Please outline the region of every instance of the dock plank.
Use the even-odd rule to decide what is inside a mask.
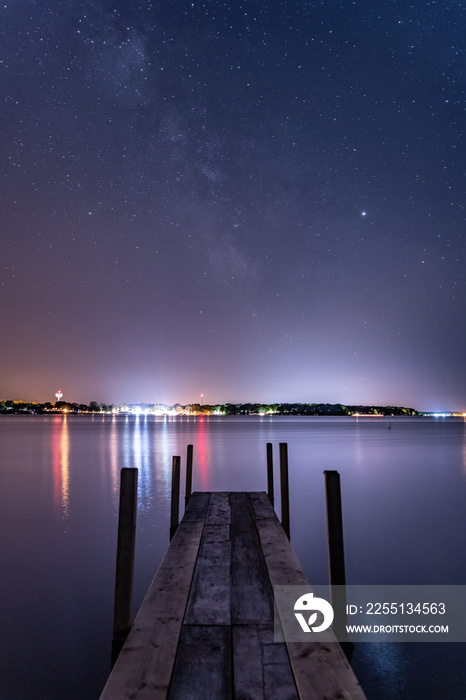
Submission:
[[[257,626],[252,625],[246,626],[233,626],[232,631],[233,666],[234,672],[233,683],[234,681],[234,694],[235,700],[266,700],[264,697],[264,686],[262,656],[262,649],[258,635]]]
[[[191,496],[182,520],[185,522],[204,522],[206,517],[208,507],[210,502],[211,494],[210,492],[194,492]]]
[[[174,669],[173,678],[167,700],[232,700],[231,638],[229,626],[196,626],[184,625],[182,631]]]
[[[258,531],[262,550],[270,579],[271,585],[309,585],[307,578],[302,570],[300,563],[291,547],[289,542],[279,521],[276,518],[267,520],[257,521],[256,526]]]
[[[230,521],[230,494],[227,492],[216,492],[211,494],[206,519],[206,524],[211,525],[229,525]]]
[[[273,626],[251,625],[232,627],[233,652],[234,684],[234,700],[299,700],[285,645],[273,642]]]
[[[262,556],[260,542],[256,528],[250,501],[246,493],[230,493],[231,515],[231,578],[232,602],[232,624],[266,624],[273,621],[273,594],[268,577],[264,560]]]
[[[273,520],[279,522],[268,495],[264,492],[250,492],[248,493],[256,522],[257,521],[262,520]]]
[[[354,674],[337,640],[326,643],[317,640],[317,636],[310,632],[309,637],[310,641],[305,643],[297,642],[287,642],[286,645],[299,696],[303,700],[333,700],[338,698],[342,700],[365,700],[365,695]],[[296,556],[289,544],[288,538],[279,523],[272,520],[256,522],[271,585],[309,585]]]
[[[180,523],[169,548],[143,602],[118,658],[100,697],[100,700],[129,700],[136,697],[140,700],[162,700],[166,698],[171,676],[185,609],[203,529],[203,522]]]
[[[212,493],[209,502],[206,515],[205,524],[186,609],[184,624],[189,625],[231,625],[231,589],[230,566],[231,560],[230,521],[230,510],[229,493]],[[194,500],[199,496],[195,493]]]
[[[231,579],[230,574],[231,552],[230,529],[229,525],[210,525],[206,523],[198,555],[188,600],[184,624],[189,625],[231,625]]]

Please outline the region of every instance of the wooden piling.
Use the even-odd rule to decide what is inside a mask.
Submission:
[[[180,485],[180,456],[173,456],[172,463],[172,477],[171,500],[170,536],[170,540],[171,540],[178,526],[179,520],[179,507]]]
[[[341,645],[346,656],[350,660],[355,646],[346,639],[346,583],[344,553],[342,512],[341,499],[340,476],[338,472],[334,470],[324,471],[325,478],[327,513],[330,582],[332,603],[335,615],[334,629],[339,639],[342,640]]]
[[[192,479],[193,457],[193,445],[189,444],[187,447],[186,477],[185,507],[187,507],[191,496],[192,490]]]
[[[267,490],[268,496],[271,502],[272,506],[274,506],[274,492],[273,469],[273,447],[272,443],[267,443],[266,447],[267,461]]]
[[[290,522],[289,499],[288,461],[288,456],[287,443],[279,443],[280,471],[281,499],[281,521],[283,529],[290,540]]]
[[[115,586],[114,619],[112,654],[112,662],[113,664],[125,640],[131,625],[131,603],[133,580],[137,507],[137,492],[138,472],[137,468],[121,468],[117,553]]]
[[[340,480],[340,476],[338,472],[334,471],[324,471],[326,492],[327,517],[328,535],[330,576],[330,585],[346,585],[344,558],[343,531]]]

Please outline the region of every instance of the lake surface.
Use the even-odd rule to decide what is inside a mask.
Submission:
[[[149,418],[98,416],[0,416],[0,602],[1,608],[0,699],[92,700],[98,698],[108,674],[110,657],[120,468],[139,468],[138,516],[134,595],[134,611],[138,608],[168,545],[171,456],[182,456],[182,489],[187,444],[194,444],[193,490],[266,490],[266,442],[274,443],[275,481],[278,485],[278,442],[288,442],[290,486],[291,542],[311,583],[328,583],[324,469],[337,469],[341,474],[347,584],[466,584],[466,429],[463,419],[396,418],[222,417]],[[370,700],[425,700],[466,698],[466,650],[461,643],[359,644],[352,665]]]

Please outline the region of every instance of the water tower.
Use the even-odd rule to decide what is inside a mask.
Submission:
[[[58,390],[55,394],[57,401],[60,401],[63,395],[62,391],[60,390]]]

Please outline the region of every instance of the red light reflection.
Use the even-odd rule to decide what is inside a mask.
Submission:
[[[200,485],[202,491],[208,491],[208,448],[208,436],[205,424],[205,416],[202,415],[197,418],[198,426],[196,437],[197,438],[196,445],[196,452],[198,459],[199,472],[201,484]]]

